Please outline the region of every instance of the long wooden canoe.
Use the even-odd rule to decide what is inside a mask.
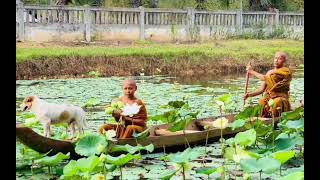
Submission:
[[[166,130],[169,126],[169,124],[157,125],[150,128],[150,133],[149,137],[144,140],[138,140],[138,143],[144,146],[152,143],[156,149],[162,148],[164,147],[169,149],[174,147],[186,145],[186,137],[190,145],[193,145],[205,142],[207,134],[208,133],[209,142],[220,139],[220,129],[216,128],[211,128],[205,131],[204,126],[209,124],[217,118],[217,117],[210,118],[199,119],[192,121],[187,127],[184,135],[182,131],[174,132],[175,133]],[[16,138],[22,143],[34,150],[41,153],[45,153],[51,151],[48,155],[53,155],[59,152],[66,153],[70,152],[71,159],[76,159],[80,157],[75,151],[75,146],[74,142],[53,139],[42,136],[35,132],[30,128],[21,126],[23,124],[16,124]],[[223,130],[223,137],[232,136],[239,132],[246,130],[245,128],[240,128],[233,130],[229,127]],[[129,138],[127,139],[118,139],[115,144],[123,145],[127,144],[132,145],[136,145],[136,140],[133,138]],[[273,119],[269,118],[257,118],[260,120],[267,124],[271,124]],[[229,121],[231,124],[234,120],[234,115],[227,115],[225,116]],[[252,122],[256,121],[258,119],[253,117]],[[274,123],[278,123],[278,118],[276,118]]]

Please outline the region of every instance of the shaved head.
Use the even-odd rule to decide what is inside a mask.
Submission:
[[[137,87],[136,82],[132,79],[126,79],[125,81],[124,79],[123,86],[124,95],[131,98],[134,98],[134,94],[137,89]]]
[[[276,52],[275,56],[279,56],[280,57],[285,61],[287,60],[288,56],[285,52],[279,51],[280,52]]]
[[[131,79],[126,79],[125,81],[124,79],[123,85],[131,85],[136,86],[136,84],[135,80]]]

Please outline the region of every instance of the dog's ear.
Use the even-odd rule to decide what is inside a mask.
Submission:
[[[35,99],[34,98],[33,96],[29,96],[28,98],[27,96],[26,102],[31,102]]]

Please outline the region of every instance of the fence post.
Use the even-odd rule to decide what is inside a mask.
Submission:
[[[195,17],[193,16],[195,16],[194,9],[190,8],[188,8],[187,11],[187,27],[188,39],[191,40],[192,40],[192,36],[194,24]]]
[[[237,25],[239,29],[241,34],[242,34],[242,25],[243,27],[242,18],[242,11],[240,10],[241,11],[237,11],[236,19],[237,21]]]
[[[274,10],[276,11],[275,20],[275,25],[278,26],[279,24],[279,10],[278,9]]]
[[[18,24],[18,40],[20,41],[24,41],[25,31],[24,16],[24,8],[22,3],[21,1],[18,5],[18,10],[17,8],[18,12],[17,16]]]
[[[91,15],[90,8],[85,8],[84,21],[85,19],[85,40],[88,42],[92,41],[91,40]]]
[[[145,38],[145,24],[144,19],[145,15],[145,11],[143,6],[141,6],[139,7],[140,11],[140,19],[139,24],[140,22],[140,40],[144,40]]]

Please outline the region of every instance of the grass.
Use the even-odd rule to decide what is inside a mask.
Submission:
[[[247,61],[251,59],[257,59],[266,60],[272,62],[275,51],[283,51],[287,52],[291,60],[299,60],[304,59],[304,42],[302,41],[274,39],[276,40],[218,40],[209,43],[181,44],[166,44],[146,43],[137,42],[134,44],[117,46],[107,45],[80,45],[75,46],[66,44],[59,44],[49,43],[45,44],[27,43],[17,43],[16,48],[16,62],[18,63],[29,60],[52,58],[75,57],[94,57],[98,56],[119,57],[153,57],[169,61],[176,58],[186,57],[190,57],[194,59],[200,59],[204,57],[208,57],[214,59],[230,59],[242,61]]]

